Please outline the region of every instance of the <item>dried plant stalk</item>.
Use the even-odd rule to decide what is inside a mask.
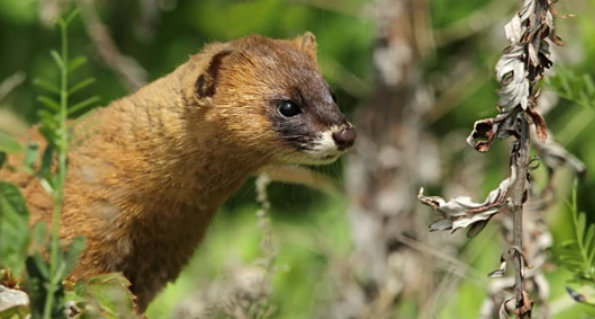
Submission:
[[[477,121],[467,142],[479,152],[487,152],[496,139],[517,138],[513,144],[510,158],[511,174],[497,189],[491,192],[484,203],[475,203],[468,197],[463,196],[447,201],[439,197],[425,197],[421,190],[418,198],[422,203],[433,207],[443,218],[432,224],[429,230],[453,230],[469,227],[468,235],[472,237],[478,234],[492,217],[508,206],[512,211],[512,242],[507,259],[511,259],[514,266],[514,297],[501,303],[497,314],[502,318],[508,318],[506,304],[510,301],[515,300],[514,312],[518,318],[531,318],[532,302],[528,293],[524,290],[525,256],[523,248],[523,206],[529,197],[530,181],[530,129],[531,123],[535,128],[538,143],[546,143],[548,133],[545,121],[536,109],[539,92],[536,85],[543,79],[545,70],[552,66],[550,43],[563,44],[555,32],[550,0],[524,0],[522,8],[504,28],[509,44],[496,66],[497,78],[501,85],[497,104],[499,115],[494,118]],[[500,269],[489,275],[500,276],[505,272],[506,258],[502,260]]]

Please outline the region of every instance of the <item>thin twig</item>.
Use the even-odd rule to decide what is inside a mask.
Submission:
[[[347,5],[346,1],[336,0],[293,0],[292,2],[300,3],[306,5],[320,9],[328,11],[337,13],[341,15],[359,18],[360,19],[369,19],[371,18],[370,14],[359,5]]]
[[[20,71],[16,73],[7,78],[0,83],[0,101],[4,99],[5,97],[17,87],[21,85],[26,80],[26,76],[24,72]]]
[[[79,0],[77,3],[80,10],[82,19],[86,28],[87,32],[97,48],[100,56],[111,69],[115,71],[129,91],[134,91],[143,86],[147,83],[147,72],[141,67],[137,61],[130,57],[122,55],[116,44],[109,34],[109,30],[101,21],[97,13],[93,2],[89,0]]]
[[[523,270],[524,264],[522,255],[523,243],[523,231],[522,227],[523,205],[526,199],[527,194],[527,178],[529,161],[530,143],[530,130],[529,121],[526,116],[521,116],[521,134],[517,150],[513,154],[518,173],[518,177],[513,188],[513,203],[514,207],[513,214],[513,244],[515,249],[513,249],[513,254],[515,277],[514,291],[515,293],[516,307],[519,311],[518,318],[529,318],[528,313],[523,311],[525,302],[523,295]]]
[[[504,12],[510,9],[511,5],[505,4],[501,1],[494,0],[461,19],[457,20],[450,24],[440,28],[434,31],[435,42],[437,47],[449,45],[455,42],[460,41],[478,34],[485,31],[499,21]]]

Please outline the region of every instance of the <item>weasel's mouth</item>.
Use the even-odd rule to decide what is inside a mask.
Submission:
[[[329,154],[321,156],[318,156],[313,159],[313,163],[318,164],[329,164],[337,160],[343,153],[344,152],[337,152],[335,153]]]
[[[336,158],[340,156],[340,153],[336,153],[338,154],[333,154],[325,156],[320,159],[324,160],[331,160]]]

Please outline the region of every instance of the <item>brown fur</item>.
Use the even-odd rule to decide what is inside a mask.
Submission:
[[[272,127],[271,117],[276,108],[270,106],[270,100],[279,95],[283,96],[288,88],[298,86],[309,95],[321,96],[320,104],[328,89],[317,68],[314,35],[308,33],[293,40],[273,40],[258,36],[251,36],[231,42],[211,44],[173,72],[144,87],[137,92],[91,114],[85,124],[91,132],[68,155],[69,164],[61,224],[60,236],[65,243],[81,234],[86,236],[86,248],[82,254],[80,263],[70,277],[74,280],[102,273],[120,271],[130,280],[141,312],[167,282],[175,279],[198,245],[219,206],[255,171],[271,164],[306,161],[305,157],[282,138]],[[6,170],[0,172],[1,179],[13,182],[20,186],[33,214],[32,223],[42,220],[50,222],[52,200],[35,179],[23,173],[13,173]],[[323,126],[331,122],[346,123],[335,105],[331,111],[326,110],[332,121],[325,115],[314,125]],[[23,159],[13,155],[8,162],[18,166]],[[32,130],[30,138],[41,141],[39,134]]]

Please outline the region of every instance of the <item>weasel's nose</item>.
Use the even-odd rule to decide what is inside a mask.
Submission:
[[[332,133],[332,137],[339,150],[344,150],[352,146],[353,145],[357,135],[355,129],[351,128],[353,127],[349,127],[339,132]]]

